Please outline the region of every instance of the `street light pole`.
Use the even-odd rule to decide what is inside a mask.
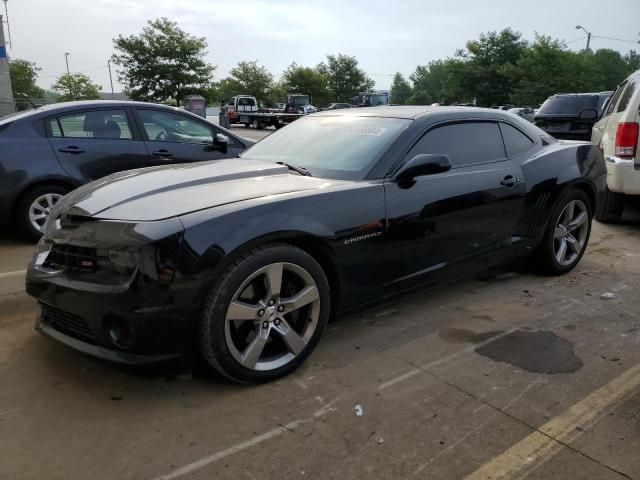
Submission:
[[[580,25],[576,25],[575,28],[578,29],[582,29],[587,35],[586,51],[590,49],[591,32],[587,31],[584,27]]]
[[[111,87],[112,99],[115,99],[114,89],[113,84],[111,68],[110,59],[108,61],[108,67],[110,82]]]

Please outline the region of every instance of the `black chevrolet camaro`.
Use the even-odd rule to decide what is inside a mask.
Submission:
[[[28,270],[27,291],[39,300],[41,311],[36,328],[44,334],[81,351],[115,361],[137,364],[171,358],[198,350],[212,366],[235,381],[266,382],[293,371],[312,353],[330,318],[416,288],[475,272],[520,256],[534,256],[537,267],[551,274],[563,274],[577,265],[587,247],[593,211],[605,185],[606,170],[601,152],[589,143],[557,141],[527,121],[502,111],[460,107],[385,107],[331,111],[305,117],[265,138],[235,159],[141,169],[115,174],[78,188],[57,203]]]

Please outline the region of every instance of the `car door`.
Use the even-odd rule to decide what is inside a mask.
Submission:
[[[65,113],[45,120],[48,139],[61,165],[69,175],[84,183],[116,172],[148,166],[149,157],[145,144],[134,132],[129,114],[126,108],[101,108]]]
[[[136,112],[140,127],[143,133],[152,164],[184,163],[233,157],[242,151],[243,147],[240,143],[230,136],[227,153],[212,149],[214,137],[219,131],[209,124],[184,114],[157,109],[137,108]]]
[[[402,257],[402,268],[391,284],[412,284],[467,267],[470,262],[486,263],[491,255],[501,255],[509,246],[523,205],[525,190],[519,165],[506,157],[503,140],[497,122],[473,121],[442,124],[431,129],[414,145],[406,156],[405,162],[419,154],[446,154],[452,165],[451,171],[418,177],[412,185],[402,185],[389,180],[385,182],[388,250]]]

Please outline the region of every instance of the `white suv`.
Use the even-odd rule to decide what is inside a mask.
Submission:
[[[592,142],[602,150],[606,160],[607,174],[607,189],[599,203],[595,216],[597,220],[604,222],[613,222],[619,220],[623,212],[625,195],[640,195],[640,151],[638,147],[640,132],[640,69],[627,78],[623,83],[619,85],[609,102],[601,120],[594,125],[591,138]]]

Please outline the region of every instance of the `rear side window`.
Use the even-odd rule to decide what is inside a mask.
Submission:
[[[616,104],[620,96],[626,85],[626,82],[623,82],[616,90],[607,105],[607,109],[605,113],[605,115],[610,115],[613,111]]]
[[[516,128],[506,123],[500,123],[500,125],[507,155],[509,157],[513,156],[529,148],[534,142],[526,135]]]
[[[498,124],[494,122],[466,122],[444,125],[433,129],[426,133],[411,150],[410,157],[420,154],[443,154],[448,156],[453,166],[458,167],[467,165],[497,161],[505,158],[505,151]]]
[[[577,115],[581,111],[587,109],[598,109],[598,103],[599,97],[596,95],[565,95],[561,96],[555,96],[551,97],[544,102],[537,115],[557,115],[566,114]]]
[[[51,137],[80,138],[107,139],[132,139],[131,129],[126,114],[124,110],[95,110],[57,117],[48,120]]]
[[[628,82],[625,88],[621,93],[620,100],[616,109],[616,113],[620,112],[624,112],[627,108],[629,104],[630,100],[637,89],[640,82],[640,77],[636,77]]]

